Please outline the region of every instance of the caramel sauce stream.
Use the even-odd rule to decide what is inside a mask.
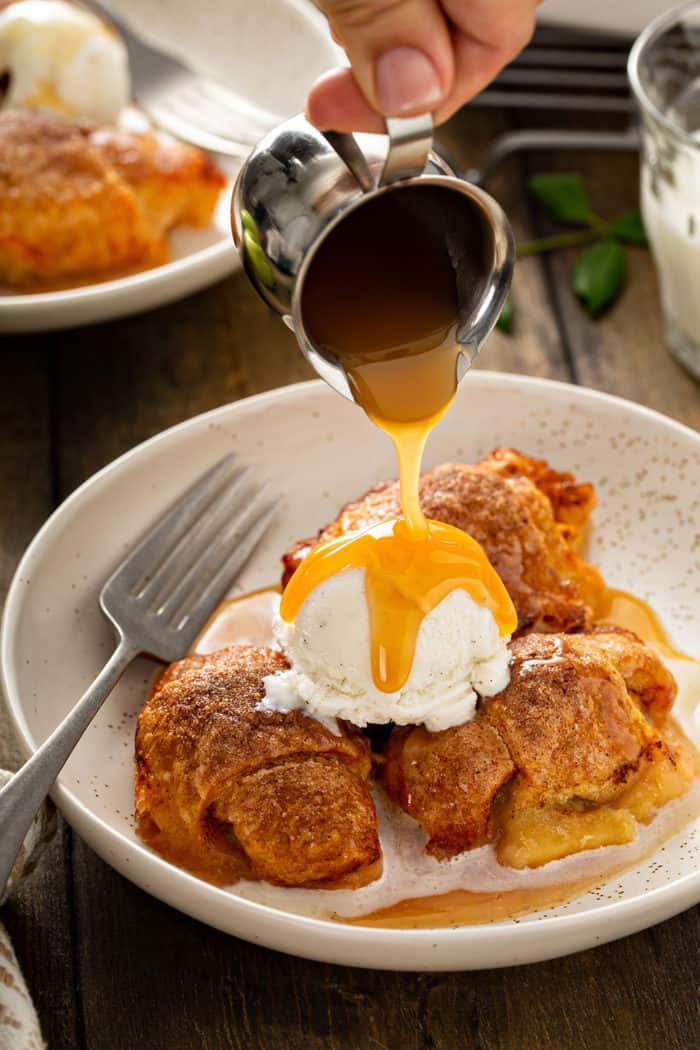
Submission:
[[[480,545],[460,530],[426,520],[419,502],[419,480],[423,453],[429,434],[451,404],[456,390],[460,349],[455,336],[459,310],[455,273],[446,244],[430,225],[410,193],[403,191],[370,200],[341,222],[321,244],[311,262],[302,297],[302,315],[306,332],[325,353],[342,363],[355,398],[373,422],[391,438],[397,454],[403,519],[389,521],[364,533],[319,546],[305,558],[285,590],[280,609],[282,619],[292,622],[309,594],[331,576],[351,568],[364,570],[371,640],[371,669],[375,687],[390,694],[399,690],[409,678],[422,619],[454,589],[463,588],[478,603],[490,607],[502,634],[512,633],[518,621],[510,598]]]

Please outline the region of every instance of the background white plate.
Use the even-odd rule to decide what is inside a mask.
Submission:
[[[110,5],[120,17],[127,15],[131,24],[147,33],[151,43],[173,46],[173,41],[187,39],[187,57],[197,68],[230,84],[242,97],[259,105],[262,119],[270,128],[301,110],[310,84],[323,72],[339,63],[339,51],[331,40],[324,16],[306,0],[257,0],[254,5],[227,0],[194,6],[185,0],[163,4],[148,0],[117,0]],[[74,327],[134,314],[184,297],[239,269],[239,257],[232,240],[230,224],[230,196],[239,163],[228,158],[217,158],[217,162],[231,181],[221,194],[211,225],[203,230],[180,228],[170,237],[171,261],[161,266],[128,276],[61,291],[20,294],[0,287],[0,332],[33,332]]]
[[[60,291],[39,293],[17,294],[0,289],[0,332],[34,332],[75,327],[133,314],[174,301],[211,284],[239,268],[239,257],[231,236],[230,205],[232,181],[222,190],[211,224],[206,229],[180,228],[170,236],[171,258],[166,264],[123,277]],[[238,166],[229,160],[218,159],[218,163],[227,174],[234,176]]]
[[[26,753],[43,740],[92,679],[112,649],[112,632],[96,606],[100,586],[134,539],[188,482],[224,453],[234,449],[284,496],[280,515],[239,581],[239,592],[267,584],[278,578],[278,558],[292,540],[309,534],[334,516],[339,506],[395,470],[391,447],[356,407],[317,382],[275,391],[227,406],[171,429],[115,461],[74,493],[41,530],[18,568],[7,601],[0,648],[6,696]],[[493,967],[550,958],[619,937],[674,914],[700,899],[700,873],[697,867],[700,821],[666,843],[664,851],[600,889],[547,912],[489,925],[418,931],[355,928],[285,912],[239,898],[234,891],[213,887],[166,863],[139,843],[132,826],[133,731],[154,668],[144,660],[131,669],[88,730],[62,774],[54,796],[70,823],[109,864],[151,893],[211,925],[264,945],[312,958],[370,967],[425,970]],[[590,554],[612,585],[629,588],[652,602],[678,646],[700,657],[697,627],[700,583],[700,437],[682,426],[634,404],[563,384],[490,373],[473,373],[463,382],[453,408],[431,439],[427,462],[477,458],[499,443],[512,444],[596,483],[600,496]]]

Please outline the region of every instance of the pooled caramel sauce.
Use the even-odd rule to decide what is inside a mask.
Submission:
[[[673,644],[652,608],[644,601],[627,592],[617,589],[607,588],[602,598],[598,611],[597,623],[601,625],[621,626],[633,631],[641,638],[654,646],[661,656],[669,659],[691,661],[691,657],[677,649]]]
[[[454,890],[437,896],[410,898],[385,908],[378,909],[358,918],[337,918],[347,924],[368,927],[417,929],[418,928],[441,928],[470,924],[483,924],[506,920],[526,913],[556,906],[590,889],[596,880],[582,878],[577,882],[560,885],[554,889],[551,885],[532,888],[523,887],[506,891],[481,892],[461,890]]]
[[[404,900],[360,914],[332,914],[336,920],[357,925],[391,928],[424,928],[495,922],[558,906],[590,890],[650,856],[700,810],[700,794],[691,788],[686,796],[667,803],[649,825],[641,824],[635,842],[577,854],[553,865],[570,864],[573,870],[560,877],[542,881],[549,867],[519,871],[502,868],[494,857],[479,863],[479,877],[484,881],[512,877],[510,886],[493,890],[451,889],[422,896],[415,896],[415,879]],[[674,647],[652,608],[646,602],[621,590],[608,590],[599,622],[632,629],[672,664],[672,669],[679,679],[680,691],[675,710],[689,723],[700,700],[700,663]],[[195,642],[192,652],[205,653],[233,644],[270,644],[272,640],[272,619],[280,601],[279,589],[272,587],[222,603]],[[342,890],[324,891],[280,889],[253,883],[241,884],[241,894],[274,906],[306,909],[318,899],[316,913],[328,915]],[[700,755],[686,735],[672,721],[664,728],[664,736],[700,775]],[[639,785],[634,809],[644,812],[646,790],[650,804],[658,787],[652,779],[647,786]],[[404,815],[390,810],[388,821],[412,824]]]
[[[275,642],[273,632],[273,619],[279,608],[280,594],[280,586],[261,589],[221,603],[215,610],[196,639],[190,651],[197,654],[205,655],[235,644],[262,646],[273,646]]]
[[[391,438],[397,453],[403,519],[384,523],[366,532],[315,547],[296,571],[283,596],[280,613],[284,621],[293,621],[307,597],[326,579],[349,568],[364,569],[371,642],[371,668],[375,687],[389,694],[398,691],[409,679],[422,620],[453,590],[463,588],[476,602],[491,608],[502,635],[513,633],[517,620],[512,602],[481,546],[459,529],[425,519],[419,502],[419,478],[424,447],[433,428],[448,409],[456,392],[460,352],[456,334],[459,310],[455,271],[446,239],[434,228],[413,191],[381,195],[356,209],[325,238],[311,261],[302,296],[302,316],[306,333],[319,348],[342,363],[356,399],[372,421]]]

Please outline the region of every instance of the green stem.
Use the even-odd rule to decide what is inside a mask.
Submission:
[[[521,258],[559,249],[581,245],[601,239],[609,234],[610,228],[607,224],[600,227],[559,234],[537,240],[525,242],[517,246],[516,253],[517,257]]]

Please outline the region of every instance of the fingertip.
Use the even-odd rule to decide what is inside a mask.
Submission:
[[[306,117],[318,130],[333,130],[343,132],[360,131],[374,133],[382,133],[386,131],[384,119],[370,107],[349,68],[343,68],[329,71],[316,81],[309,93],[306,105]]]

